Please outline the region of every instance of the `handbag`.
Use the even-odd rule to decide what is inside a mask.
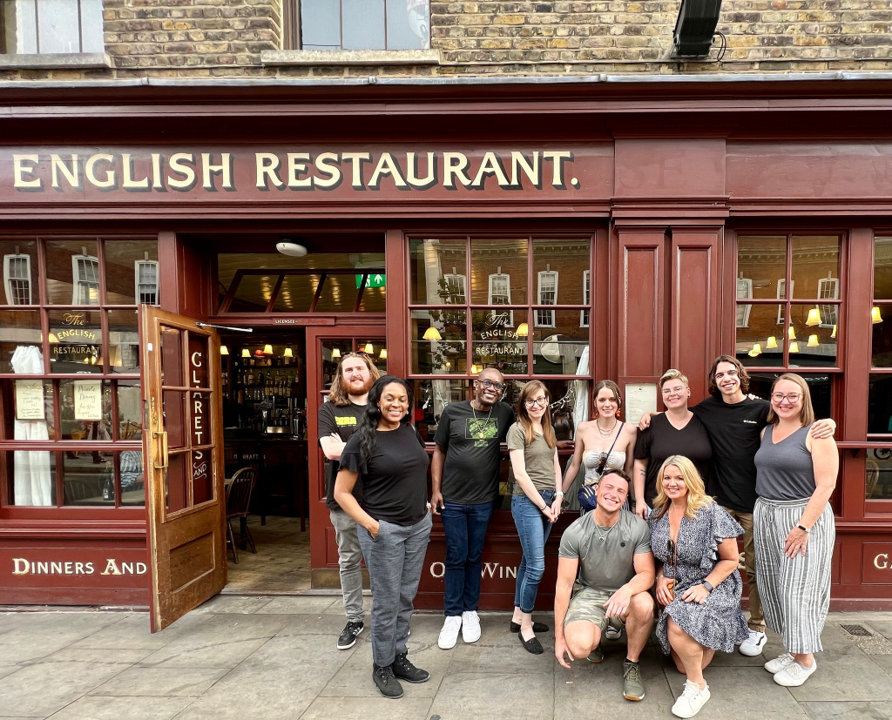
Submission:
[[[596,488],[600,479],[606,467],[606,464],[618,438],[622,432],[622,424],[609,449],[596,469],[597,479],[580,487],[577,494],[577,499],[581,507],[588,511],[592,511],[596,509],[597,505]]]

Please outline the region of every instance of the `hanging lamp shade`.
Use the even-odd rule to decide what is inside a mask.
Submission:
[[[374,352],[374,348],[373,344],[370,342],[364,346],[364,352],[369,355],[372,355]]]
[[[756,357],[762,353],[761,343],[755,343],[752,348],[747,354],[752,357]]]
[[[805,324],[808,326],[815,326],[820,325],[822,321],[820,311],[818,307],[814,307],[808,311],[807,319]]]
[[[241,352],[241,357],[244,358],[250,358],[251,354],[249,349],[245,348],[243,348]]]
[[[273,355],[273,348],[271,344],[267,344],[264,346],[263,353],[265,355]]]
[[[223,356],[227,356],[230,354],[227,346],[225,345],[221,345],[220,348],[220,354]]]
[[[334,348],[331,353],[332,360],[333,359],[339,358],[341,357],[341,353],[339,348]]]
[[[799,351],[799,347],[798,342],[794,341],[790,343],[789,350],[790,353],[798,353]]]
[[[807,347],[815,347],[819,346],[819,343],[817,334],[810,334],[808,340]]]
[[[529,334],[529,328],[528,323],[521,323],[517,328],[516,333],[515,333],[517,337],[527,337]]]
[[[379,355],[379,359],[386,360],[387,358],[387,350],[386,348],[382,348]]]
[[[873,324],[877,324],[883,321],[880,310],[879,306],[873,306],[871,312],[871,319]]]
[[[788,334],[788,338],[791,340],[795,340],[796,336],[795,331],[792,325],[789,327]]]
[[[288,347],[284,349],[283,357],[289,358],[293,358],[293,352],[292,348]]]
[[[768,336],[766,344],[766,348],[771,349],[776,349],[778,346],[777,340],[775,336]]]
[[[837,325],[833,325],[832,333],[831,334],[831,338],[835,339],[837,336],[837,330],[838,326]]]
[[[440,332],[435,327],[431,326],[424,332],[423,339],[431,341],[438,341],[442,339]]]

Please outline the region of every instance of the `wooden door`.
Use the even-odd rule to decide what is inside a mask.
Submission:
[[[142,342],[146,421],[148,430],[147,487],[147,508],[152,580],[152,631],[161,630],[219,592],[226,583],[225,520],[220,356],[219,341],[214,329],[198,327],[194,320],[142,305]]]

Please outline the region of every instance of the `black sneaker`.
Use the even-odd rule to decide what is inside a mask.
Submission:
[[[407,653],[398,653],[392,667],[394,675],[398,678],[411,683],[425,683],[430,677],[430,673],[422,669],[416,667],[408,660]]]
[[[348,649],[354,646],[357,636],[364,630],[364,624],[362,621],[356,622],[347,622],[345,627],[338,638],[337,647],[340,650]]]
[[[397,699],[403,696],[403,690],[399,682],[396,678],[392,666],[381,667],[374,664],[373,675],[373,680],[376,686],[384,697],[391,699]]]

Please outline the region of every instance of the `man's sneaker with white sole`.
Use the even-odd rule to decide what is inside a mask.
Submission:
[[[444,623],[438,638],[438,647],[441,649],[451,649],[456,645],[458,637],[462,624],[462,616],[446,616]]]
[[[481,627],[479,617],[476,611],[464,611],[461,617],[461,624],[462,638],[465,643],[473,643],[480,639],[481,635]]]

